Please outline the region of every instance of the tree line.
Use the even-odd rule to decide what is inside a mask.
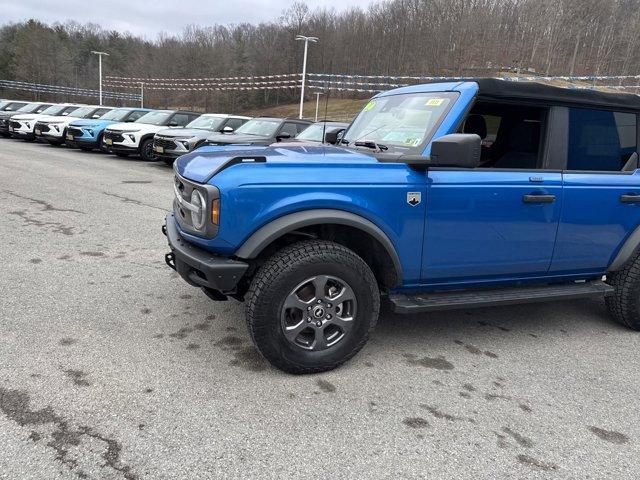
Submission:
[[[98,25],[73,23],[47,25],[35,20],[5,25],[0,28],[0,79],[91,88],[97,88],[97,59],[92,50],[110,52],[103,65],[105,75],[141,77],[224,77],[240,75],[268,75],[301,71],[302,42],[293,41],[296,34],[317,36],[321,41],[310,46],[308,68],[309,72],[372,75],[436,75],[469,76],[492,75],[506,67],[546,75],[582,75],[637,74],[640,60],[640,0],[387,0],[375,3],[365,9],[353,8],[338,12],[330,9],[313,9],[302,3],[295,3],[277,19],[259,24],[209,25],[191,25],[178,35],[161,34],[154,40],[147,40],[130,33],[103,29]],[[148,104],[155,107],[180,106],[234,112],[295,101],[299,91],[267,90],[252,92],[186,92],[156,91],[144,93]]]

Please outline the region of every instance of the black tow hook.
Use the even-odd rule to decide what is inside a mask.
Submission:
[[[165,263],[171,268],[177,271],[175,263],[175,254],[172,252],[165,254]]]

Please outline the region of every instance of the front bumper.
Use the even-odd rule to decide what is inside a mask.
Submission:
[[[169,214],[166,218],[166,222],[162,230],[167,237],[171,252],[165,255],[165,262],[172,268],[188,283],[192,286],[211,289],[223,293],[232,293],[250,265],[246,263],[218,256],[185,241],[178,230],[174,214]]]
[[[109,145],[104,142],[103,141],[103,145],[111,152],[117,153],[136,154],[138,153],[138,147],[129,146],[117,143],[113,143]]]

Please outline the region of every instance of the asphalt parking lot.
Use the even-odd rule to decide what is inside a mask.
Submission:
[[[371,341],[357,357],[339,370],[316,376],[293,377],[269,367],[253,349],[245,328],[242,305],[234,301],[216,304],[178,278],[162,261],[168,246],[159,229],[172,198],[172,171],[163,165],[0,138],[0,240],[4,252],[0,288],[0,478],[15,479],[400,478],[496,478],[631,479],[640,476],[639,362],[640,336],[611,322],[601,301],[580,301],[449,312],[421,317],[383,316]]]

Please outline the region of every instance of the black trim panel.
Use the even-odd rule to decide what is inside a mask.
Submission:
[[[361,230],[370,235],[382,244],[392,260],[395,269],[397,286],[402,283],[403,273],[399,257],[392,242],[382,230],[372,222],[362,217],[346,211],[327,209],[316,209],[285,215],[275,220],[262,227],[252,234],[235,253],[236,258],[249,259],[255,258],[273,241],[285,234],[307,226],[323,224],[337,224],[350,226]]]

